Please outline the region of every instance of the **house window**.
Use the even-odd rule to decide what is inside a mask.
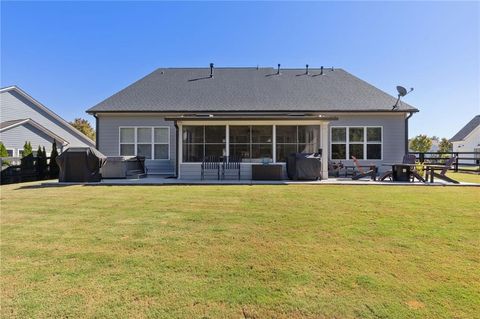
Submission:
[[[196,126],[183,126],[182,130],[183,152],[183,162],[202,162],[206,156],[218,156],[218,157],[226,155],[226,126]]]
[[[271,161],[273,160],[273,126],[257,125],[259,126],[229,126],[229,136],[230,140],[229,145],[230,149],[229,152],[230,156],[234,156],[241,157],[243,162],[259,162],[265,159]]]
[[[14,157],[14,149],[7,149],[8,158],[9,157]]]
[[[276,125],[276,162],[285,162],[289,154],[294,153],[314,153],[318,151],[319,141],[319,126],[292,126]]]
[[[169,127],[121,127],[120,132],[119,151],[121,156],[143,156],[147,159],[154,159],[158,160],[163,159],[169,159]]]
[[[331,160],[344,160],[349,159],[353,156],[359,159],[379,160],[382,159],[382,127],[331,127]]]

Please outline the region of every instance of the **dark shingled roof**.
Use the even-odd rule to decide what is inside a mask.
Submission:
[[[474,129],[480,125],[480,115],[477,115],[450,139],[451,142],[461,141],[465,139]]]
[[[210,68],[160,68],[86,111],[91,113],[102,112],[226,112],[291,111],[346,112],[360,112],[391,111],[397,99],[341,69],[324,69],[324,75],[320,75],[320,69],[310,69],[308,76],[304,69],[281,69],[280,74],[274,68],[214,68],[214,78],[210,78]],[[417,111],[419,110],[402,101],[396,111]]]

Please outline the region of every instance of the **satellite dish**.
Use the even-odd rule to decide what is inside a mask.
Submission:
[[[396,88],[398,93],[398,97],[396,102],[392,109],[393,110],[395,110],[398,106],[399,101],[400,103],[400,98],[406,95],[414,90],[412,87],[408,92],[407,89],[401,86],[397,86]]]
[[[402,97],[406,95],[408,93],[406,89],[405,88],[401,86],[397,86],[396,88],[398,92],[398,95]]]

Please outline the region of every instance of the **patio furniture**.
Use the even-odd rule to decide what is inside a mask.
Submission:
[[[106,163],[106,156],[105,156],[93,147],[70,147],[55,158],[60,170],[59,175],[59,182],[99,182],[101,179],[100,168]]]
[[[222,171],[221,175],[221,179],[225,179],[228,174],[226,172],[233,171],[235,175],[233,176],[237,176],[239,181],[241,177],[241,161],[242,161],[241,157],[237,156],[228,156],[230,157],[225,156],[223,159],[222,167],[221,171]]]
[[[341,161],[338,163],[330,161],[328,163],[328,169],[329,175],[331,175],[338,178],[340,175],[340,170],[345,167]]]
[[[316,180],[321,179],[321,156],[317,153],[291,153],[287,158],[286,166],[287,172],[289,179],[296,180]]]
[[[376,165],[372,164],[368,166],[370,168],[366,171],[362,168],[366,166],[364,166],[360,165],[356,157],[352,156],[351,157],[359,173],[353,172],[352,180],[357,180],[364,177],[370,176],[371,180],[376,180],[376,176],[377,170]]]
[[[416,177],[420,182],[425,182],[425,179],[417,172],[415,168],[416,162],[416,156],[413,154],[407,154],[403,156],[402,163],[384,163],[383,165],[391,166],[392,169],[383,173],[379,178],[380,181],[383,181],[388,178],[393,181],[409,181],[413,182]]]
[[[137,156],[110,156],[106,158],[106,162],[101,169],[102,178],[138,178],[145,177],[145,157]]]
[[[259,164],[255,165],[252,165],[252,180],[282,180],[283,175],[282,172],[282,165],[280,164]]]
[[[220,157],[218,156],[205,156],[201,165],[201,180],[205,180],[206,173],[211,172],[216,173],[217,178],[219,181],[220,177]]]
[[[426,169],[426,180],[428,180],[430,176],[430,182],[433,183],[434,181],[434,177],[438,178],[445,181],[456,184],[459,184],[459,182],[451,178],[446,176],[447,171],[452,167],[452,165],[456,160],[456,156],[452,157],[447,160],[446,161],[444,165],[440,165],[426,164],[424,165]],[[440,170],[440,173],[436,173],[435,170]]]

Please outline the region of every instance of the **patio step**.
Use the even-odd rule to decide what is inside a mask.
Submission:
[[[147,176],[142,170],[131,170],[127,172],[126,177],[128,179],[138,179],[143,178]]]

